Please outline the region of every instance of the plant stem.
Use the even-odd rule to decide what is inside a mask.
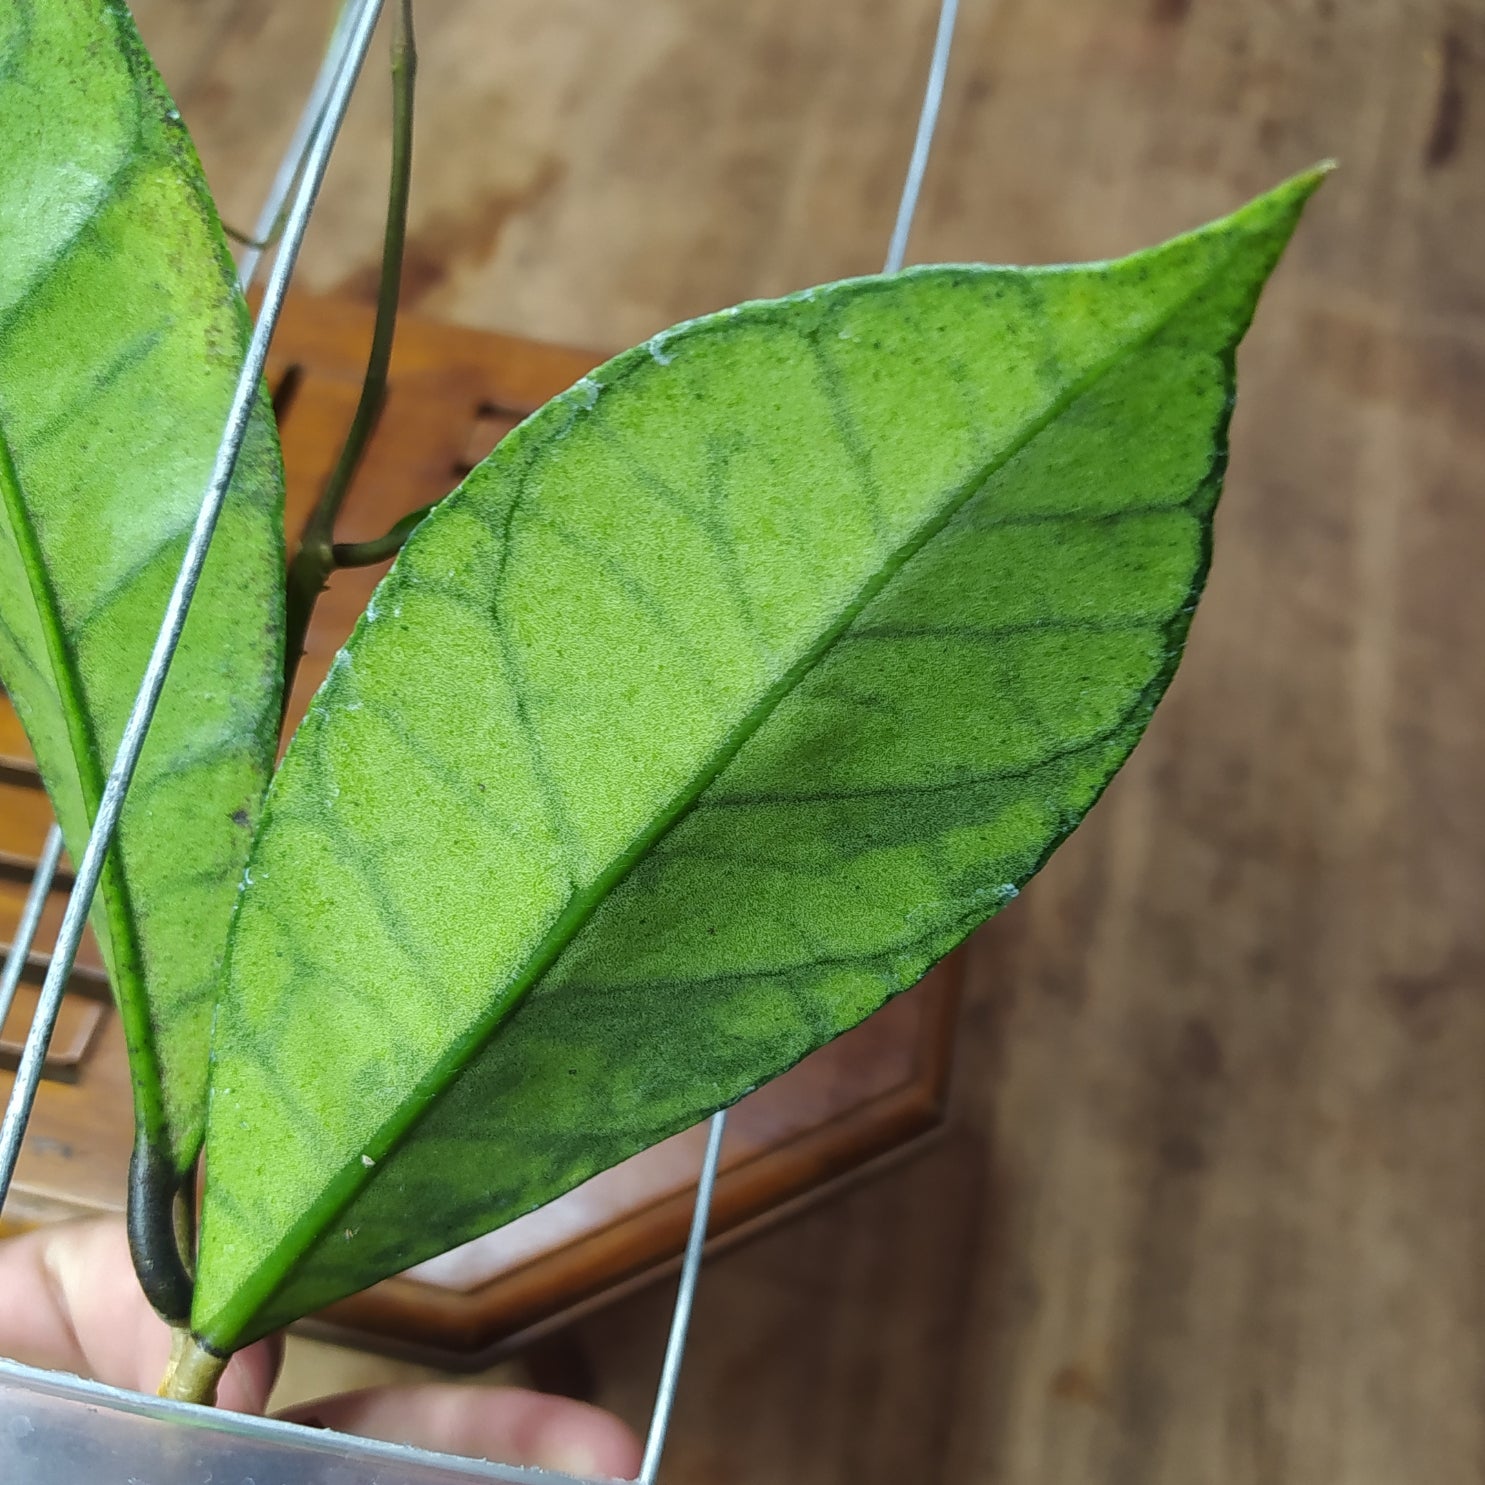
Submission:
[[[215,1402],[217,1387],[229,1358],[219,1356],[207,1349],[190,1333],[177,1330],[173,1336],[171,1358],[157,1392],[159,1397],[211,1406]]]
[[[185,1323],[191,1308],[193,1285],[189,1265],[190,1240],[181,1191],[194,1192],[193,1174],[181,1177],[167,1153],[142,1132],[137,1136],[130,1162],[126,1222],[131,1257],[143,1291],[157,1313],[174,1326]]]
[[[410,513],[402,518],[383,536],[356,543],[335,543],[332,548],[333,560],[337,568],[375,565],[396,555],[411,534],[434,507],[429,505]]]
[[[177,1251],[187,1275],[194,1285],[196,1242],[196,1205],[198,1166],[194,1163],[183,1176],[174,1198],[172,1214],[173,1228]]]
[[[399,302],[411,168],[416,55],[412,25],[412,0],[402,0],[392,11],[392,77],[393,99],[392,161],[382,262],[373,335],[359,402],[336,465],[306,523],[287,577],[284,705],[286,709],[314,606],[335,566],[334,524],[382,408]]]
[[[221,225],[226,236],[240,245],[264,252],[275,243],[283,227],[286,211],[281,211],[268,235],[261,239],[256,238],[224,221]]]

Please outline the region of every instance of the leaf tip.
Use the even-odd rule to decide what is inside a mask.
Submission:
[[[1278,234],[1287,239],[1309,199],[1337,166],[1335,160],[1325,159],[1289,178],[1239,209],[1229,220],[1233,225],[1244,224],[1268,234]]]
[[[1323,160],[1242,205],[1231,214],[1197,230],[1191,237],[1222,245],[1225,253],[1237,248],[1237,258],[1228,260],[1254,300],[1288,245],[1307,202],[1336,165],[1332,160]]]
[[[1331,173],[1339,168],[1339,161],[1326,157],[1307,169],[1296,174],[1275,188],[1273,195],[1288,194],[1298,206],[1302,206]]]

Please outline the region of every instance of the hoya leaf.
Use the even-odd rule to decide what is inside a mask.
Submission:
[[[1233,390],[1233,350],[1316,176],[1309,175],[1202,231],[1118,263],[1039,270],[939,266],[833,286],[691,322],[617,358],[513,433],[411,539],[315,701],[270,792],[231,946],[214,1050],[203,1238],[193,1327],[208,1346],[226,1351],[299,1314],[516,1216],[772,1077],[905,987],[1014,894],[1087,810],[1132,747],[1174,668],[1204,573]]]
[[[72,853],[80,854],[212,466],[250,327],[222,234],[191,143],[122,5],[85,0],[0,5],[0,672],[31,742]],[[271,415],[260,407],[119,826],[92,915],[126,1030],[142,1147],[135,1178],[168,1186],[192,1163],[203,1131],[209,1025],[230,915],[274,756],[281,665],[282,475]]]

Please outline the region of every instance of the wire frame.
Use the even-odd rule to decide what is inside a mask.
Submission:
[[[343,5],[326,53],[237,270],[240,287],[249,286],[276,231],[282,234],[207,487],[72,887],[0,1127],[0,1210],[8,1193],[61,1002],[119,815],[189,609],[239,455],[273,335],[315,201],[383,5],[383,0],[349,0]],[[726,1124],[725,1110],[712,1115],[657,1391],[636,1485],[655,1485],[674,1407]],[[441,1458],[398,1446],[343,1439],[267,1419],[239,1419],[228,1432],[265,1448],[346,1458],[348,1449],[367,1465],[394,1463],[409,1481],[426,1463],[434,1472],[420,1475],[428,1480],[485,1479],[524,1484],[575,1478],[488,1463]],[[959,0],[940,0],[932,54],[912,151],[884,264],[884,273],[902,268],[935,133],[954,36]],[[7,1377],[36,1400],[48,1397],[100,1404],[122,1419],[192,1417],[188,1405],[148,1401],[106,1385],[58,1378],[0,1359],[0,1405]],[[54,823],[48,832],[15,937],[0,976],[0,1024],[8,1014],[62,853],[61,832]]]

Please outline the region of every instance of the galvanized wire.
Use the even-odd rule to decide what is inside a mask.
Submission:
[[[361,0],[348,0],[341,7],[323,59],[255,223],[251,241],[246,244],[237,265],[239,287],[245,291],[251,283],[265,253],[284,224],[285,208],[295,184],[300,178],[309,151],[324,120],[335,83],[343,71],[355,31],[354,25]]]
[[[326,109],[336,78],[345,64],[360,0],[342,5],[323,60],[255,224],[251,240],[245,247],[236,265],[239,288],[245,291],[253,280],[265,254],[282,227],[289,197],[303,170],[309,150],[326,115]],[[60,828],[54,822],[48,830],[18,926],[0,972],[0,1027],[5,1024],[30,953],[63,846]]]
[[[900,270],[903,264],[936,129],[949,62],[953,47],[958,0],[941,0],[941,4],[927,79],[913,149],[900,198],[898,210],[883,270],[887,274]]]
[[[61,1001],[129,785],[179,640],[259,393],[271,338],[329,157],[381,9],[382,0],[361,0],[351,30],[351,39],[326,105],[324,125],[315,132],[285,225],[283,237],[238,381],[214,465],[158,634],[103,792],[72,888],[0,1130],[0,1210],[7,1196]]]
[[[639,1485],[654,1485],[667,1436],[677,1388],[704,1245],[712,1196],[725,1129],[726,1110],[712,1115],[706,1151],[698,1180],[697,1193],[662,1368],[638,1480]]]
[[[273,238],[281,228],[289,196],[301,176],[309,150],[325,118],[334,83],[345,67],[357,17],[365,0],[350,0],[341,7],[326,53],[258,217],[252,239],[236,265],[239,289],[248,289]],[[0,1026],[4,1026],[27,963],[63,847],[61,829],[55,822],[49,827],[18,926],[0,972]],[[0,1207],[13,1174],[0,1167]],[[49,1047],[53,1027],[42,1029]],[[33,1017],[32,1031],[40,1016]]]
[[[637,1485],[655,1485],[674,1407],[686,1339],[703,1253],[711,1200],[720,1157],[726,1117],[723,1110],[712,1117],[707,1147],[700,1173],[693,1216],[678,1286],[676,1302]],[[930,66],[913,147],[883,271],[897,272],[903,265],[937,123],[954,39],[958,0],[941,0]]]
[[[63,844],[60,828],[54,823],[47,832],[39,862],[34,873],[12,945],[0,973],[0,1028],[5,1024],[13,1004],[15,993],[25,968],[61,853]]]

